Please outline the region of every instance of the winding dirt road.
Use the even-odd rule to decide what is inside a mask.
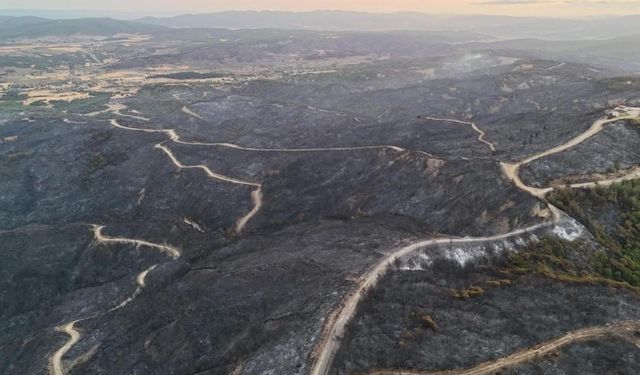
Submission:
[[[481,142],[486,144],[492,152],[496,152],[496,148],[494,144],[486,140],[485,139],[486,133],[478,127],[476,123],[472,122],[455,119],[441,118],[428,116],[422,118],[434,121],[451,122],[465,125],[469,125],[475,132],[479,134],[477,139]]]
[[[521,235],[538,229],[556,224],[565,219],[559,210],[552,206],[553,220],[549,221],[526,228],[495,236],[473,238],[469,237],[463,238],[446,238],[421,240],[395,250],[376,264],[367,272],[354,290],[347,296],[343,302],[327,319],[321,339],[316,347],[314,361],[310,373],[312,375],[329,375],[335,355],[340,345],[343,334],[348,324],[354,317],[357,311],[357,307],[364,297],[367,291],[373,288],[395,261],[399,259],[424,248],[440,244],[468,244],[498,241]]]
[[[65,344],[52,354],[49,360],[49,371],[50,375],[63,375],[69,370],[64,367],[63,360],[64,355],[78,342],[81,336],[79,331],[75,327],[76,323],[95,318],[101,314],[97,313],[62,325],[55,328],[56,331],[66,333],[70,337]],[[102,230],[105,226],[91,225],[95,243],[110,244],[108,243],[126,244],[130,244],[138,246],[147,246],[162,251],[175,260],[179,257],[181,252],[177,248],[166,245],[152,243],[147,241],[118,237],[110,237],[102,234]],[[132,294],[119,304],[105,311],[110,312],[123,308],[139,296],[146,284],[146,276],[157,267],[157,264],[149,267],[137,275],[136,280],[137,287]]]
[[[159,250],[160,251],[165,253],[174,260],[180,257],[180,251],[176,248],[171,246],[152,243],[147,241],[142,240],[118,237],[113,237],[107,236],[102,234],[102,229],[105,227],[103,226],[92,225],[95,241],[99,243],[107,244],[111,243],[120,244],[129,244],[139,246],[144,246]]]
[[[633,320],[631,321],[623,321],[600,326],[584,328],[569,332],[564,335],[529,348],[522,350],[510,355],[496,360],[483,363],[468,369],[438,371],[434,372],[424,371],[400,370],[378,370],[367,373],[369,375],[484,375],[493,374],[502,369],[515,366],[538,358],[550,353],[570,344],[580,342],[597,340],[612,337],[618,337],[629,341],[635,345],[637,342],[637,338],[633,336],[640,331],[640,321]]]
[[[262,185],[258,183],[249,182],[222,175],[213,171],[207,166],[202,164],[194,165],[184,165],[179,161],[168,147],[162,144],[156,144],[154,147],[158,148],[165,152],[177,168],[182,169],[199,169],[205,172],[205,174],[211,178],[239,185],[251,186],[256,188],[251,194],[251,198],[254,206],[248,213],[237,220],[235,229],[236,233],[240,233],[248,222],[256,215],[262,206],[263,199],[262,190]]]
[[[545,157],[565,151],[582,143],[602,131],[605,125],[618,121],[623,120],[637,119],[640,115],[640,108],[628,107],[619,107],[615,116],[611,118],[603,118],[595,121],[588,130],[565,143],[534,155],[515,163],[511,163],[501,162],[501,167],[508,178],[519,188],[538,198],[543,198],[545,194],[553,190],[553,187],[541,188],[537,188],[526,185],[520,178],[519,171],[521,167],[534,161]],[[573,188],[586,187],[593,187],[599,184],[609,184],[634,178],[640,174],[640,170],[623,177],[598,182],[574,184],[568,186]]]
[[[66,371],[62,363],[62,357],[79,341],[80,337],[80,332],[74,328],[75,324],[81,320],[76,320],[61,326],[56,327],[56,331],[63,332],[69,336],[69,340],[51,356],[50,361],[50,375],[64,375]]]
[[[188,145],[207,146],[214,146],[230,148],[239,150],[259,152],[274,152],[293,153],[316,152],[339,151],[375,150],[376,149],[390,149],[399,152],[405,152],[409,150],[397,146],[389,145],[359,146],[349,147],[307,148],[261,148],[245,147],[230,143],[209,143],[201,142],[183,141],[179,140],[173,140],[177,143]],[[423,153],[428,155],[433,157],[433,155],[427,153]]]
[[[321,339],[316,349],[314,361],[310,373],[314,375],[328,375],[345,329],[356,313],[357,307],[368,290],[372,289],[396,260],[427,247],[442,244],[470,244],[503,240],[558,223],[560,216],[552,207],[555,220],[500,235],[474,238],[443,238],[418,241],[397,249],[374,265],[362,278],[359,284],[345,299],[339,308],[328,317]],[[532,188],[523,183],[519,176],[519,167],[535,160],[564,151],[583,142],[601,131],[606,124],[623,119],[636,118],[640,113],[628,112],[621,116],[596,121],[589,130],[564,144],[532,156],[513,164],[501,163],[504,172],[518,187],[537,197],[541,197],[552,188],[540,189]],[[604,334],[596,328],[575,331],[529,351],[520,352],[492,363],[484,364],[477,368],[458,373],[473,375],[486,373],[495,367],[499,368],[524,361],[543,351],[550,351],[574,341]],[[206,143],[181,141],[179,135],[172,129],[142,129],[123,126],[112,118],[111,125],[122,129],[152,133],[165,133],[170,141],[189,145],[218,146],[250,151],[269,152],[296,152],[341,151],[386,148],[401,152],[406,150],[396,146],[376,146],[333,148],[291,149],[264,149],[244,147],[228,143]],[[169,148],[162,142],[154,146],[164,151],[178,169],[200,169],[212,178],[227,182],[256,188],[251,194],[254,205],[252,210],[237,221],[236,231],[240,232],[250,219],[255,216],[262,206],[262,185],[222,175],[213,171],[205,165],[185,165],[180,162]],[[52,369],[58,369],[55,375],[62,375],[61,357],[79,340],[79,333],[74,328],[75,321],[62,326],[60,330],[70,335],[70,340],[52,356]],[[176,257],[180,255],[164,245],[155,245],[145,241],[108,237],[101,234],[101,227],[94,227],[94,233],[97,240],[102,242],[125,243],[156,247]],[[495,145],[484,139],[486,135],[475,123],[461,120],[425,117],[430,120],[451,122],[468,125],[478,134],[478,140],[486,144],[492,152],[496,150]],[[139,288],[143,287],[147,269],[138,279]],[[375,372],[375,374],[412,374],[412,372],[393,372]],[[117,111],[117,114],[137,118]],[[609,327],[605,332],[612,332]],[[142,117],[138,119],[149,120]]]
[[[427,372],[400,370],[389,370],[375,371],[368,374],[372,375],[481,375],[493,373],[499,369],[521,363],[570,343],[583,340],[594,339],[608,335],[620,335],[631,330],[640,331],[640,321],[627,321],[615,325],[587,328],[569,333],[561,337],[495,361],[484,363],[473,368],[465,370],[453,370],[438,372]],[[311,375],[328,375],[331,369],[333,359],[340,343],[340,337],[343,333],[346,326],[355,314],[355,310],[362,297],[367,289],[374,286],[379,278],[396,259],[411,252],[412,249],[402,248],[396,253],[385,259],[370,271],[356,289],[356,293],[350,295],[344,305],[329,318],[325,332],[317,349],[319,353],[312,367]],[[625,107],[619,106],[613,113],[613,117],[598,120],[585,132],[563,144],[529,157],[517,163],[501,163],[502,170],[514,183],[517,187],[534,196],[544,199],[544,195],[554,188],[536,188],[528,186],[520,179],[519,174],[520,167],[535,160],[567,150],[583,142],[602,131],[605,125],[616,121],[628,119],[637,119],[640,115],[640,108]],[[603,181],[570,185],[570,187],[593,187],[597,185],[609,185],[619,181],[640,177],[640,167],[625,176]],[[549,205],[556,223],[567,215],[556,207]],[[437,243],[443,240],[431,240],[417,243],[409,246],[416,246],[415,250]],[[459,243],[463,241],[489,241],[497,238],[488,238],[453,240],[452,243]],[[517,231],[502,236],[514,235]]]
[[[171,130],[175,136],[172,140],[177,143],[188,145],[223,147],[246,151],[263,152],[303,153],[308,152],[348,151],[350,151],[384,149],[390,149],[399,152],[407,152],[407,151],[419,153],[431,157],[436,158],[435,155],[423,151],[413,150],[408,150],[397,146],[391,145],[354,146],[350,147],[336,147],[314,148],[264,148],[246,147],[231,143],[221,142],[215,142],[211,143],[190,141],[182,141],[175,131]],[[191,110],[187,106],[183,106],[181,110],[185,113],[201,120],[204,120],[204,118]],[[484,135],[484,133],[473,124],[474,128],[475,129]],[[307,106],[309,109],[318,110],[318,108]],[[182,102],[179,98],[174,95],[176,99]],[[457,120],[446,120],[449,121],[459,121]]]
[[[169,141],[180,144],[195,146],[214,146],[230,148],[239,150],[259,152],[289,152],[293,153],[314,152],[343,151],[373,150],[376,149],[390,149],[397,152],[409,152],[406,149],[392,145],[361,146],[351,147],[307,148],[259,148],[245,147],[229,143],[209,143],[201,142],[183,141],[177,132],[173,129],[153,129],[135,128],[122,125],[115,119],[110,119],[111,126],[125,130],[149,133],[161,133],[167,135]],[[202,164],[194,165],[185,165],[179,160],[168,146],[162,142],[153,146],[163,151],[178,169],[199,169],[205,172],[205,174],[211,178],[230,183],[247,186],[251,186],[255,188],[251,195],[253,206],[252,210],[236,221],[236,233],[240,233],[246,225],[261,209],[263,200],[262,187],[261,183],[246,181],[223,175],[212,170],[207,166]],[[419,153],[431,158],[438,158],[430,153],[422,151],[410,151],[412,152]]]
[[[249,186],[256,188],[251,194],[253,204],[253,208],[245,215],[237,220],[235,229],[236,233],[240,233],[246,225],[258,212],[262,206],[262,185],[258,183],[246,181],[223,175],[212,170],[207,166],[202,164],[194,165],[185,165],[173,154],[172,150],[162,142],[153,146],[164,152],[178,169],[198,169],[204,171],[207,176],[213,179],[238,185]],[[162,133],[167,135],[169,140],[177,143],[192,144],[188,142],[180,141],[180,136],[172,129],[153,129],[133,128],[119,124],[116,119],[111,119],[110,123],[115,127],[126,130],[143,132],[148,133]]]

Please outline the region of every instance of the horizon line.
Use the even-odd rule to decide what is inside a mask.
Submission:
[[[105,18],[123,19],[114,15],[137,15],[141,18],[148,17],[169,18],[183,16],[189,16],[206,15],[230,13],[300,13],[310,14],[313,13],[346,13],[380,15],[397,15],[408,14],[430,16],[443,16],[460,17],[464,16],[518,18],[543,19],[582,20],[587,19],[618,18],[640,16],[640,13],[626,14],[609,14],[582,16],[577,17],[565,16],[541,16],[543,15],[530,16],[501,14],[467,13],[463,12],[459,13],[444,12],[440,13],[430,13],[418,10],[378,11],[335,9],[293,10],[271,9],[267,9],[245,10],[247,9],[208,11],[201,12],[186,10],[184,12],[166,11],[140,11],[136,10],[126,11],[100,10],[76,9],[61,9],[5,8],[0,8],[0,16],[26,17],[31,16],[36,17],[49,18],[36,13],[67,14],[67,19],[93,18],[101,15]],[[87,16],[70,16],[73,14],[87,14]],[[96,16],[89,16],[89,14],[95,14]],[[19,15],[16,13],[24,13]]]

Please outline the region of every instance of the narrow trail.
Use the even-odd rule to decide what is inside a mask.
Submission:
[[[63,357],[79,340],[81,336],[80,331],[75,328],[75,325],[80,322],[95,318],[105,313],[118,310],[126,306],[142,293],[143,288],[146,286],[146,278],[150,272],[154,270],[158,265],[151,266],[140,273],[136,277],[136,288],[132,294],[124,300],[115,306],[102,313],[97,313],[70,322],[62,325],[55,328],[56,331],[66,333],[70,337],[61,348],[52,354],[49,360],[49,375],[65,375],[69,369],[65,368],[63,362]],[[102,234],[102,230],[105,226],[90,225],[96,243],[103,244],[129,244],[154,248],[165,253],[173,260],[177,259],[181,253],[177,248],[166,245],[152,243],[147,241],[118,237],[110,237]]]
[[[460,124],[469,125],[475,132],[479,134],[477,139],[481,142],[486,144],[492,152],[496,151],[495,145],[491,142],[485,140],[486,133],[478,127],[476,123],[472,122],[455,119],[442,118],[427,116],[429,117],[422,117],[425,119],[434,121],[451,122]]]
[[[221,142],[214,142],[210,143],[191,141],[182,141],[178,135],[174,132],[173,133],[177,137],[173,141],[177,143],[188,145],[223,147],[246,151],[263,152],[303,153],[308,152],[348,151],[386,149],[390,149],[399,152],[407,152],[407,151],[419,153],[431,157],[436,158],[435,155],[422,151],[405,149],[398,146],[390,145],[355,146],[349,147],[336,147],[314,148],[264,148],[246,147],[231,143]],[[191,110],[187,106],[183,106],[181,110],[189,115],[204,121],[204,118]],[[307,106],[309,109],[316,110],[318,109],[314,107]],[[174,96],[176,99],[182,102],[175,94]]]
[[[212,170],[207,166],[202,164],[194,165],[185,165],[175,156],[172,150],[162,142],[153,146],[164,152],[178,169],[197,169],[201,170],[210,178],[238,185],[254,187],[255,189],[251,194],[251,198],[253,203],[253,207],[248,213],[237,220],[235,229],[236,233],[240,233],[251,219],[258,213],[262,206],[262,185],[258,183],[246,181],[223,175]],[[116,119],[111,119],[110,123],[115,127],[126,130],[143,132],[148,133],[162,133],[167,135],[170,141],[178,143],[189,144],[189,143],[180,141],[180,136],[172,129],[149,129],[133,128],[119,124]]]
[[[258,148],[241,146],[230,143],[212,143],[189,141],[183,141],[178,138],[173,141],[177,143],[188,145],[201,146],[222,147],[246,151],[261,152],[301,153],[340,151],[354,151],[365,150],[388,149],[399,152],[412,152],[419,153],[432,158],[437,158],[437,156],[423,151],[415,150],[409,150],[393,145],[380,145],[364,146],[342,147],[310,148]]]
[[[245,226],[258,212],[261,208],[263,203],[262,186],[260,183],[249,182],[222,175],[213,171],[207,166],[202,164],[194,165],[184,165],[179,161],[168,147],[162,144],[156,144],[154,147],[158,148],[165,152],[176,167],[180,169],[199,169],[205,172],[205,174],[211,178],[239,185],[250,186],[257,188],[251,192],[251,197],[254,207],[246,214],[237,220],[235,229],[236,233],[241,233]]]
[[[205,120],[203,117],[189,109],[187,106],[183,106],[181,109],[181,111],[188,115],[203,121]]]
[[[293,149],[283,148],[259,148],[245,147],[229,143],[209,143],[201,142],[183,141],[177,132],[173,129],[153,129],[135,128],[122,125],[115,119],[110,119],[111,126],[126,130],[150,133],[161,133],[166,135],[170,141],[179,144],[194,146],[223,147],[246,151],[263,152],[289,152],[293,153],[316,152],[341,151],[373,150],[378,149],[389,149],[398,152],[415,152],[431,158],[438,158],[430,153],[422,151],[410,151],[400,147],[391,145],[360,146],[354,147],[310,148],[297,148]],[[251,198],[254,206],[251,211],[244,216],[238,219],[236,223],[236,233],[240,233],[251,219],[258,213],[262,206],[263,201],[262,184],[255,182],[251,182],[223,175],[212,170],[207,166],[202,164],[194,165],[185,165],[178,159],[170,148],[162,142],[153,146],[164,152],[178,169],[200,169],[210,178],[234,184],[254,187],[255,189],[251,194]]]
[[[403,370],[378,370],[369,372],[368,375],[484,375],[493,374],[505,368],[515,366],[541,357],[568,345],[579,342],[592,341],[612,337],[618,337],[627,340],[633,344],[637,344],[637,339],[635,335],[640,329],[640,321],[634,320],[611,323],[601,326],[588,327],[569,332],[564,335],[537,345],[517,352],[505,357],[492,361],[485,362],[468,369],[437,371],[433,372],[427,371]]]
[[[340,346],[341,340],[346,327],[354,318],[359,304],[363,299],[367,291],[373,289],[395,261],[410,254],[431,246],[442,244],[468,244],[488,242],[503,240],[557,224],[565,219],[560,210],[550,205],[553,216],[553,220],[525,228],[512,231],[504,234],[485,237],[449,238],[422,240],[415,242],[397,249],[374,265],[362,278],[356,287],[345,299],[335,311],[328,317],[324,327],[322,336],[316,347],[314,361],[310,373],[312,375],[329,375],[332,367],[335,355]]]
[[[166,145],[161,143],[154,146],[154,147],[162,150],[170,159],[175,166],[179,169],[199,169],[203,171],[208,177],[222,181],[227,182],[234,184],[247,186],[251,186],[259,188],[261,187],[261,184],[237,179],[232,177],[226,176],[219,173],[213,171],[207,166],[203,164],[190,165],[186,165],[181,162]]]
[[[111,243],[120,244],[127,244],[139,246],[144,246],[152,248],[165,253],[171,258],[175,260],[180,257],[181,253],[177,248],[171,246],[152,243],[147,241],[142,240],[119,237],[112,237],[102,234],[102,230],[104,226],[93,225],[93,230],[95,241],[98,243],[107,244]]]
[[[606,125],[617,121],[635,119],[640,117],[640,108],[628,107],[621,106],[616,109],[612,118],[603,118],[595,121],[588,130],[565,143],[534,155],[515,163],[500,162],[500,164],[507,177],[519,188],[538,198],[542,198],[549,192],[553,190],[553,187],[539,188],[532,187],[525,184],[520,177],[519,171],[521,167],[534,161],[545,157],[565,151],[578,145],[589,139],[602,131]],[[573,188],[586,187],[592,187],[598,184],[609,184],[634,178],[640,174],[640,171],[637,170],[628,175],[618,178],[596,182],[573,184],[568,186]]]
[[[109,311],[114,311],[124,307],[133,301],[142,291],[146,284],[145,280],[148,274],[159,265],[156,264],[151,266],[136,276],[136,280],[137,286],[136,290],[132,294],[132,295],[128,297],[122,302],[113,308],[109,309]]]

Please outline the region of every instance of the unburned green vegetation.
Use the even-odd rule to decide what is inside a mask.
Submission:
[[[610,255],[605,251],[593,249],[591,245],[586,242],[580,241],[573,242],[552,237],[544,237],[538,242],[530,244],[524,249],[509,256],[508,261],[509,267],[502,271],[515,274],[522,273],[534,273],[544,277],[563,282],[597,285],[602,285],[619,288],[635,289],[637,285],[623,278],[603,272],[601,266],[601,259],[607,259]]]
[[[625,282],[632,286],[640,286],[640,181],[631,180],[607,187],[598,187],[594,189],[561,189],[549,195],[550,201],[584,224],[606,251],[596,251],[589,255],[585,253],[584,244],[548,238],[531,246],[526,250],[511,257],[511,261],[514,266],[531,271],[576,277],[595,276],[619,282]],[[587,264],[577,264],[574,259],[576,254],[586,255]]]

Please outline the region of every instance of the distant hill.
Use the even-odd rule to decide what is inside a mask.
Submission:
[[[2,16],[0,19],[0,40],[5,40],[19,38],[31,38],[51,36],[79,34],[102,36],[111,36],[120,33],[151,33],[166,30],[165,27],[154,25],[143,24],[135,22],[118,20],[107,18],[87,18],[64,20],[54,20],[37,17],[18,17]]]
[[[263,11],[229,11],[209,14],[189,14],[165,18],[149,17],[129,21],[106,18],[51,19],[31,16],[20,17],[0,16],[0,40],[24,37],[37,37],[78,34],[108,36],[119,33],[152,33],[170,35],[165,32],[170,28],[193,29],[197,28],[238,29],[261,29],[355,31],[382,31],[399,30],[439,32],[445,40],[485,40],[490,37],[494,39],[592,40],[626,37],[639,33],[640,15],[583,19],[568,19],[467,15],[433,15],[410,12],[381,14],[375,13],[337,11],[293,12]],[[447,37],[448,32],[453,38]]]
[[[640,16],[608,17],[589,19],[568,19],[467,15],[432,15],[410,12],[381,14],[360,12],[334,11],[294,12],[266,11],[230,11],[208,14],[189,14],[166,18],[148,17],[137,20],[144,23],[179,28],[203,27],[208,28],[272,28],[359,31],[410,30],[462,30],[510,38],[539,38],[557,40],[567,40],[620,37],[637,33],[640,22]]]

